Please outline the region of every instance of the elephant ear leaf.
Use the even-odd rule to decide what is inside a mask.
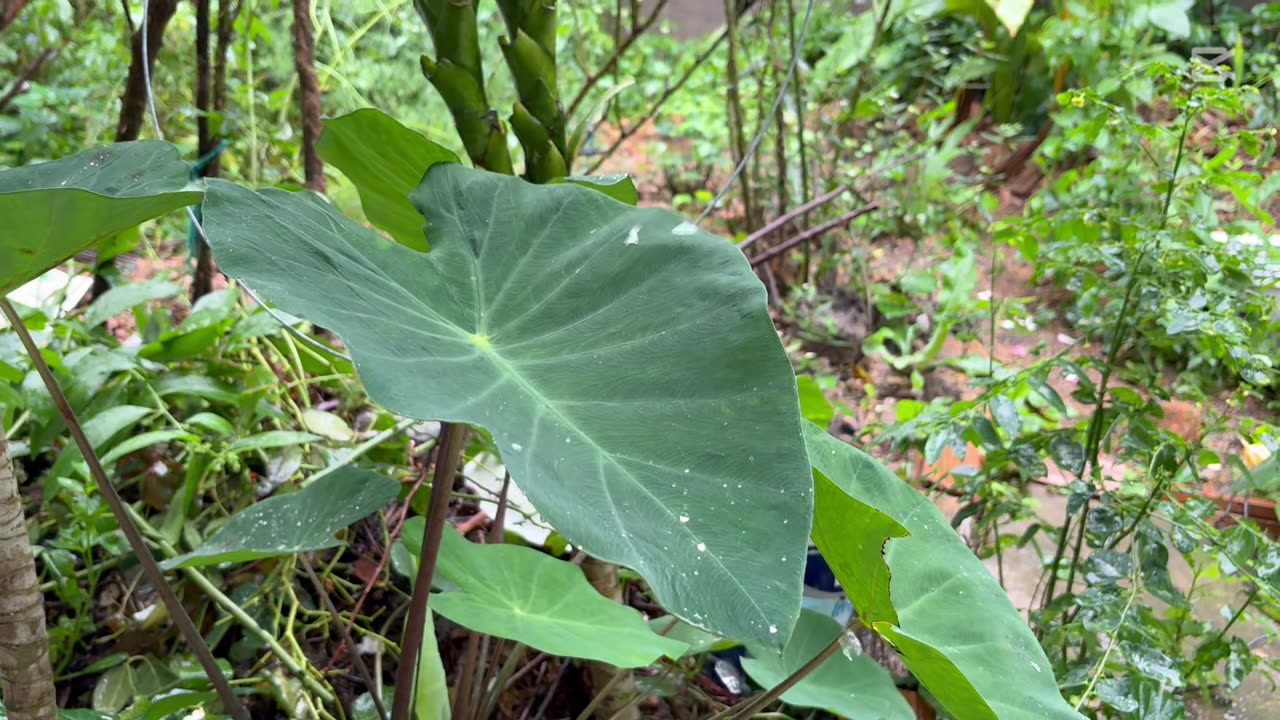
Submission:
[[[190,181],[190,169],[174,146],[160,141],[139,141],[110,145],[81,152],[58,160],[0,171],[0,218],[4,218],[4,228],[0,235],[0,295],[26,282],[100,240],[162,214],[200,201],[203,189]]]
[[[598,558],[633,568],[646,578],[663,604],[689,623],[718,634],[781,649],[798,617],[812,506],[812,478],[803,440],[794,374],[767,311],[764,289],[735,245],[697,230],[673,212],[625,205],[597,190],[570,183],[541,186],[444,162],[429,170],[411,200],[426,217],[431,252],[416,252],[356,225],[314,198],[272,190],[252,192],[227,183],[212,182],[205,209],[208,234],[221,268],[289,312],[335,331],[347,344],[370,397],[394,412],[413,417],[471,423],[489,429],[515,482],[562,535]]]
[[[1049,662],[1036,638],[990,572],[958,536],[933,502],[866,454],[810,424],[806,427],[809,455],[818,480],[814,540],[852,602],[860,620],[892,643],[908,668],[950,715],[960,720],[1083,720],[1062,697]]]

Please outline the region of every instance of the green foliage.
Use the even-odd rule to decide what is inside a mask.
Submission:
[[[155,216],[200,200],[199,190],[190,185],[188,168],[171,145],[155,142],[137,142],[88,150],[56,161],[13,169],[0,174],[0,214],[6,218],[7,227],[4,242],[0,247],[6,262],[0,280],[0,292],[11,290],[94,242]]]
[[[789,644],[780,655],[768,648],[751,648],[752,656],[743,660],[743,667],[754,681],[766,688],[776,686],[839,638],[845,645],[795,686],[782,695],[783,702],[799,707],[823,709],[837,716],[850,718],[871,717],[887,720],[911,720],[917,716],[898,691],[889,672],[855,646],[856,636],[842,628],[833,620],[809,610],[804,610]]]
[[[254,193],[223,183],[212,183],[205,209],[209,237],[222,268],[286,308],[333,329],[349,343],[371,398],[410,416],[474,422],[491,430],[509,469],[542,513],[572,542],[642,573],[669,607],[694,624],[735,637],[779,643],[794,623],[810,503],[794,378],[766,316],[762,289],[734,247],[686,227],[673,213],[625,206],[599,193],[572,185],[543,186],[445,164],[432,169],[414,196],[434,239],[432,252],[424,255],[387,242],[337,215],[315,199],[270,190]],[[643,427],[705,427],[705,435],[661,436],[633,431]],[[646,370],[644,358],[661,359],[679,352],[680,369]],[[745,512],[777,529],[769,534],[749,533],[739,520]],[[529,234],[526,218],[540,218],[542,229]],[[405,386],[406,371],[422,377],[421,385]],[[268,257],[283,263],[285,274],[263,264]],[[778,558],[762,573],[757,558]]]
[[[678,659],[689,646],[671,638],[660,636],[645,623],[639,613],[600,595],[576,566],[523,546],[472,544],[456,532],[445,530],[438,560],[438,571],[451,585],[432,597],[432,607],[447,618],[480,632],[522,642],[533,648],[554,655],[597,660],[621,667],[644,667],[664,656]],[[409,520],[402,531],[405,545],[415,557],[420,556],[424,526],[421,517]]]
[[[263,558],[329,549],[341,545],[333,535],[383,507],[398,495],[399,483],[372,472],[350,468],[342,468],[294,493],[267,498],[234,515],[193,551],[164,562],[165,568],[197,567],[229,562],[240,563]]]

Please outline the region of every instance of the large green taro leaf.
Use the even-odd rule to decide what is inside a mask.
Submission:
[[[688,644],[657,634],[636,610],[606,598],[594,589],[579,567],[528,547],[506,544],[484,545],[470,542],[457,532],[447,528],[443,534],[436,572],[455,586],[433,596],[430,607],[445,617],[468,628],[494,636],[515,640],[552,655],[596,660],[620,667],[647,666],[663,656],[678,658],[687,650]],[[417,557],[421,550],[424,522],[419,516],[406,521],[402,534],[407,548]]]
[[[843,647],[782,695],[781,699],[789,704],[802,707],[824,709],[840,717],[873,720],[915,720],[915,713],[898,690],[890,673],[866,654],[847,655]],[[749,647],[752,656],[742,660],[743,669],[761,687],[770,688],[779,684],[824,650],[843,630],[833,618],[804,609],[789,644],[780,655],[767,648]]]
[[[572,542],[600,558],[636,569],[647,579],[665,606],[692,624],[729,637],[783,646],[799,613],[802,570],[811,518],[812,481],[802,437],[794,375],[767,313],[763,288],[733,244],[697,231],[672,212],[628,207],[596,191],[571,184],[545,186],[449,164],[432,167],[412,199],[427,217],[434,250],[424,254],[391,242],[343,218],[315,196],[268,190],[255,193],[224,182],[211,183],[205,206],[207,231],[221,267],[291,313],[333,330],[347,343],[371,398],[405,416],[480,424],[491,431],[514,478],[544,517]]]
[[[111,145],[78,153],[59,160],[0,171],[0,295],[20,285],[99,240],[161,214],[200,201],[201,188],[189,182],[189,168],[173,145],[157,141],[141,141]]]
[[[939,510],[925,497],[867,455],[811,424],[804,429],[817,482],[814,539],[864,622],[894,644],[909,669],[956,720],[1034,720],[1082,718],[1061,697],[1049,663],[1037,641],[993,576],[955,533]],[[883,546],[883,554],[868,551]]]
[[[324,159],[342,171],[358,189],[365,214],[370,222],[410,248],[424,251],[429,247],[422,228],[422,217],[410,203],[409,196],[431,166],[439,162],[457,162],[453,153],[378,110],[362,109],[337,118],[326,120],[317,148]]]

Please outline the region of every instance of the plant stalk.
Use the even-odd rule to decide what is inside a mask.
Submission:
[[[443,422],[437,448],[428,515],[420,561],[406,624],[397,674],[396,689],[392,712],[392,720],[411,720],[418,661],[426,619],[430,592],[442,539],[452,489],[467,431],[466,426]]]

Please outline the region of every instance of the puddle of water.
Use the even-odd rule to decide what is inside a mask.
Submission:
[[[1203,702],[1196,698],[1187,699],[1187,720],[1274,720],[1280,717],[1280,695],[1261,671],[1254,671],[1230,698],[1230,706]],[[1015,606],[1023,612],[1029,606],[1042,572],[1042,562],[1033,547],[1004,552],[1003,564],[1006,589]],[[1241,600],[1239,586],[1202,580],[1196,585],[1195,615],[1213,622],[1220,627],[1227,623],[1220,612],[1225,605],[1236,607]],[[1038,516],[1059,524],[1066,514],[1066,498],[1049,492],[1046,488],[1036,487],[1032,494],[1039,503]],[[1191,585],[1192,571],[1179,554],[1171,547],[1169,572],[1174,585],[1185,592]],[[1248,642],[1265,635],[1267,629],[1242,617],[1232,628],[1231,634]],[[1280,658],[1280,640],[1273,638],[1255,646],[1254,652],[1265,658]],[[955,500],[946,497],[936,500],[945,514],[952,515],[957,508]],[[1015,526],[1001,527],[1003,533],[1020,534],[1031,521]],[[992,557],[984,561],[993,575],[997,574],[996,558]],[[1159,601],[1147,598],[1155,607],[1164,607]]]

